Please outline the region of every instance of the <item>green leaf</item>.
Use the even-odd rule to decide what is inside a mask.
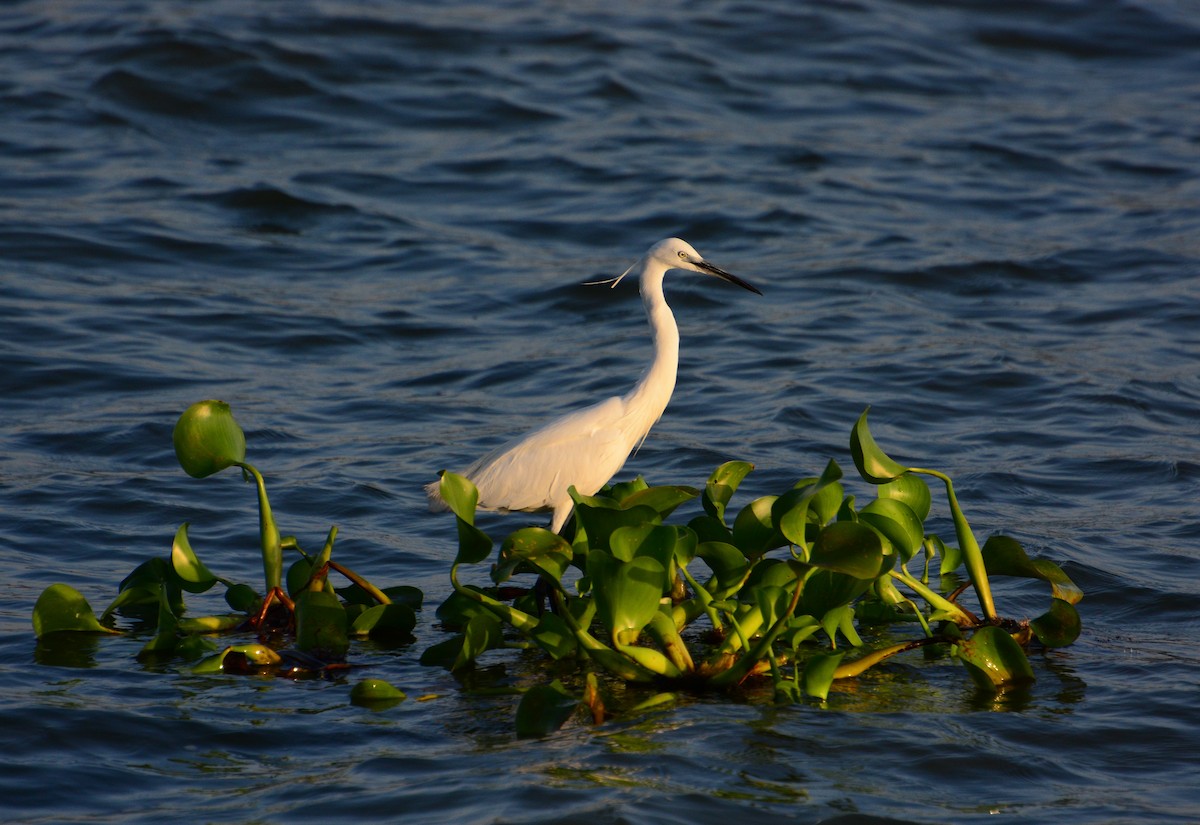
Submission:
[[[602,551],[594,550],[588,555],[588,572],[591,579],[598,615],[615,639],[623,635],[636,636],[654,615],[667,585],[665,569],[657,559],[646,556],[637,557],[628,562],[621,561]]]
[[[559,730],[579,708],[580,700],[568,693],[559,681],[555,681],[548,685],[538,685],[525,692],[518,706],[516,714],[516,730],[519,738],[542,737]]]
[[[889,482],[907,473],[909,469],[891,459],[878,447],[869,430],[867,420],[869,406],[861,415],[852,430],[850,446],[856,468],[864,480],[877,484]]]
[[[323,590],[309,590],[301,593],[295,602],[296,646],[299,650],[327,661],[338,661],[343,659],[349,647],[347,615],[345,609],[336,596]]]
[[[696,549],[696,554],[713,572],[715,583],[709,587],[714,599],[725,598],[739,587],[752,567],[738,547],[722,542],[701,542]]]
[[[871,580],[886,572],[892,559],[885,557],[879,537],[867,526],[856,522],[838,521],[825,526],[815,539],[808,562],[813,566],[845,574],[860,579]]]
[[[1041,643],[1047,647],[1063,647],[1072,644],[1081,633],[1081,621],[1078,612],[1072,603],[1055,597],[1048,612],[1030,622],[1030,627]]]
[[[246,443],[243,431],[234,419],[229,405],[222,401],[206,400],[192,405],[182,414],[173,431],[174,448],[178,461],[187,474],[196,478],[203,478],[245,461]]]
[[[116,634],[120,632],[100,624],[86,599],[76,590],[68,585],[59,583],[46,588],[39,597],[33,609],[32,620],[35,636],[39,638],[51,633],[62,632],[75,632]]]
[[[986,626],[977,630],[970,638],[957,643],[958,657],[966,666],[976,684],[983,689],[995,690],[996,688],[1029,683],[1035,680],[1025,653],[1009,633],[996,626]]]
[[[832,610],[842,605],[848,604],[861,595],[870,587],[872,581],[825,569],[818,569],[806,578],[796,611],[796,615],[825,616]]]
[[[416,623],[416,616],[412,609],[406,605],[395,603],[390,604],[378,604],[368,608],[356,617],[351,626],[351,632],[355,635],[365,635],[375,638],[409,638]]]
[[[695,498],[699,495],[699,491],[693,487],[681,486],[658,486],[645,489],[632,494],[620,500],[622,509],[630,509],[636,507],[648,507],[656,512],[660,518],[666,518],[680,505]]]
[[[838,666],[845,655],[845,651],[814,654],[806,660],[803,673],[804,693],[826,702]]]
[[[778,496],[763,496],[747,504],[736,516],[732,530],[732,543],[740,549],[747,558],[753,559],[759,557],[769,550],[782,546],[786,541],[775,525],[772,516],[772,509]]]
[[[610,546],[610,536],[622,527],[661,523],[661,518],[653,507],[638,505],[623,509],[605,504],[589,504],[586,497],[576,495],[575,515],[578,523],[582,526],[587,538],[587,545],[590,550],[608,550]]]
[[[501,545],[498,563],[491,572],[492,580],[498,584],[507,581],[514,573],[527,572],[540,572],[559,582],[573,559],[573,551],[571,545],[559,535],[541,527],[530,527],[518,530],[509,535]]]
[[[185,522],[178,529],[172,547],[171,561],[172,567],[180,582],[181,587],[191,593],[204,593],[217,583],[218,579],[198,558],[191,547],[187,533],[189,524]]]
[[[555,660],[566,658],[573,655],[579,647],[573,632],[562,618],[552,613],[545,613],[540,617],[538,625],[531,633],[533,640]]]
[[[923,545],[924,535],[924,526],[921,520],[908,504],[898,499],[890,498],[879,498],[862,508],[858,514],[859,521],[863,522],[876,529],[898,549],[904,562],[909,561]]]
[[[406,699],[406,694],[386,681],[377,679],[365,679],[355,684],[351,690],[351,702],[356,705],[377,707],[386,706],[391,707]]]
[[[917,517],[919,521],[924,522],[930,512],[932,497],[928,484],[918,476],[907,474],[880,485],[877,489],[877,494],[880,499],[892,499],[901,501],[910,507]]]
[[[1030,559],[1019,542],[1007,536],[997,535],[991,537],[986,541],[982,550],[985,567],[989,574],[1031,578],[1043,580],[1051,584],[1053,597],[1072,604],[1078,603],[1084,597],[1081,589],[1076,586],[1057,564],[1045,559]]]
[[[646,556],[658,560],[665,570],[669,571],[674,560],[674,552],[678,534],[674,526],[644,524],[636,526],[620,527],[611,534],[609,543],[612,556],[622,561],[632,561],[635,557]]]
[[[442,499],[457,517],[468,524],[474,524],[475,513],[478,500],[478,490],[472,482],[464,477],[446,470],[441,475],[439,486],[439,493]]]
[[[233,609],[245,613],[252,613],[261,603],[261,597],[247,584],[234,584],[227,588],[225,596],[226,603]]]
[[[726,507],[742,481],[755,466],[745,461],[729,461],[717,467],[709,477],[702,495],[702,502],[705,512],[710,516],[723,523]]]

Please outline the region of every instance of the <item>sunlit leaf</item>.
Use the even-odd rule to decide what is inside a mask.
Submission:
[[[468,524],[473,525],[478,498],[478,490],[470,480],[460,475],[445,470],[441,475],[439,483],[439,493],[442,499],[454,514],[460,519]]]
[[[588,570],[597,604],[598,615],[615,639],[625,634],[634,635],[648,623],[656,611],[667,585],[666,572],[661,563],[652,557],[642,556],[627,562],[621,561],[602,551],[593,550],[588,557]]]
[[[118,633],[118,631],[100,624],[85,597],[67,584],[53,584],[45,589],[36,602],[33,610],[32,621],[35,634],[39,638],[48,634],[57,632]]]
[[[743,553],[735,546],[722,542],[702,542],[697,546],[696,555],[712,570],[716,584],[710,587],[714,598],[723,598],[723,594],[728,594],[743,581],[751,567]]]
[[[611,534],[622,527],[661,523],[661,517],[652,507],[640,505],[622,509],[609,506],[595,506],[585,503],[584,497],[576,497],[575,509],[576,519],[585,531],[589,550],[609,550]]]
[[[665,570],[669,570],[674,558],[674,550],[678,535],[675,527],[651,524],[617,528],[610,536],[609,545],[612,556],[622,561],[630,561],[639,556],[647,556],[658,560]]]
[[[226,658],[233,656],[239,657],[246,664],[256,667],[272,667],[282,663],[282,657],[275,651],[266,645],[259,643],[244,644],[229,646],[220,653],[202,661],[193,667],[191,671],[198,674],[223,672]]]
[[[624,510],[635,507],[648,507],[655,511],[661,518],[666,518],[680,505],[695,498],[700,493],[695,487],[677,486],[655,486],[634,493],[621,500],[621,505]]]
[[[908,561],[922,548],[924,537],[924,529],[922,521],[912,509],[904,501],[893,498],[880,498],[869,503],[858,512],[858,519],[876,529],[898,549],[904,562]]]
[[[867,421],[869,406],[860,416],[852,431],[850,445],[855,465],[863,479],[876,484],[886,483],[905,474],[909,469],[889,458],[878,446],[870,433]]]
[[[172,567],[179,579],[182,588],[192,593],[203,593],[216,584],[218,579],[198,558],[191,547],[187,533],[189,524],[185,522],[178,528],[172,547],[171,561]]]
[[[351,700],[354,704],[372,707],[393,706],[406,699],[406,694],[388,682],[380,679],[364,679],[355,684],[351,690]]]
[[[958,655],[979,687],[989,689],[1032,682],[1034,678],[1031,667],[1024,652],[1008,632],[996,626],[985,626],[976,631],[972,636],[957,643]]]
[[[827,700],[829,691],[834,679],[835,672],[845,654],[844,651],[814,654],[806,660],[803,672],[804,692],[808,695],[812,696],[823,702]]]
[[[849,603],[863,594],[871,586],[871,581],[831,570],[818,569],[806,578],[796,611],[796,615],[826,616],[832,609]]]
[[[548,612],[541,616],[537,626],[531,633],[533,640],[555,660],[566,658],[574,654],[578,647],[575,635],[569,628],[564,620],[557,615]]]
[[[1056,598],[1052,600],[1050,611],[1030,622],[1030,628],[1045,647],[1062,647],[1072,644],[1081,633],[1081,621],[1078,612],[1072,603]]]
[[[242,614],[217,615],[196,617],[185,617],[178,619],[178,628],[181,632],[190,634],[201,633],[219,633],[234,630],[246,622],[246,616]]]
[[[985,543],[982,552],[985,566],[989,574],[1033,578],[1043,580],[1051,584],[1053,597],[1072,604],[1078,603],[1083,596],[1081,589],[1076,586],[1057,564],[1045,559],[1030,559],[1019,542],[1007,536],[997,535],[989,538]]]
[[[528,572],[542,572],[556,581],[560,580],[573,558],[572,546],[559,535],[541,527],[529,527],[511,533],[501,545],[498,562],[491,572],[492,580],[498,584],[505,582],[515,573]]]
[[[763,496],[745,505],[735,518],[732,530],[732,543],[740,549],[747,558],[757,558],[769,550],[784,545],[786,541],[774,524],[772,517],[772,508],[778,496]]]
[[[173,439],[176,456],[183,469],[192,477],[201,478],[211,475],[228,467],[245,461],[246,445],[244,433],[233,417],[230,407],[224,401],[209,400],[196,403],[187,408],[175,425]]]
[[[702,502],[705,512],[710,516],[723,523],[726,508],[737,488],[748,473],[752,470],[754,465],[744,461],[729,461],[717,467],[710,476],[702,494]]]
[[[893,499],[901,501],[908,505],[915,514],[919,521],[924,522],[930,511],[932,499],[931,492],[927,483],[921,477],[910,474],[906,474],[880,485],[876,492],[879,499]]]
[[[516,714],[516,731],[519,738],[542,737],[559,730],[571,717],[580,706],[580,700],[568,693],[559,681],[555,681],[548,685],[538,685],[525,692],[518,706]]]
[[[601,493],[606,493],[619,505],[626,501],[629,497],[646,490],[650,488],[643,477],[639,475],[633,479],[628,481],[613,484]]]
[[[868,526],[849,521],[831,523],[822,529],[813,544],[809,560],[810,565],[842,573],[861,579],[873,579],[887,571],[887,563],[879,537]]]

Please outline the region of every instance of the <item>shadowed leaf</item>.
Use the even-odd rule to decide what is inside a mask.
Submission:
[[[538,685],[525,692],[518,706],[516,714],[516,731],[519,738],[543,737],[561,728],[579,708],[580,700],[568,693],[559,681],[555,681],[548,685]]]
[[[1081,622],[1078,612],[1072,603],[1055,597],[1048,612],[1030,622],[1030,627],[1041,643],[1047,647],[1063,647],[1072,644],[1081,633]]]

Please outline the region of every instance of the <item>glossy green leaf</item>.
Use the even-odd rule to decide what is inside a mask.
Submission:
[[[924,529],[923,522],[905,502],[892,498],[880,498],[869,503],[858,512],[858,519],[879,531],[901,554],[902,561],[907,562],[922,548],[924,539]]]
[[[877,484],[886,483],[907,473],[909,469],[891,459],[878,447],[869,430],[867,419],[869,406],[860,416],[851,433],[850,447],[857,470],[864,480]]]
[[[464,628],[461,648],[450,669],[457,671],[473,663],[482,654],[503,644],[502,621],[489,611],[483,611],[472,616]]]
[[[717,467],[709,477],[702,495],[702,504],[706,513],[720,522],[724,522],[725,510],[737,489],[748,473],[753,469],[754,465],[744,461],[729,461]]]
[[[806,660],[803,672],[804,693],[818,699],[823,702],[827,700],[829,691],[834,680],[836,670],[845,654],[844,651],[814,654]]]
[[[754,559],[775,548],[784,545],[786,541],[773,522],[771,511],[778,496],[763,496],[745,505],[735,518],[732,530],[732,543],[740,549],[747,558]]]
[[[712,571],[715,581],[709,588],[714,598],[723,598],[739,587],[751,569],[751,565],[741,551],[735,546],[722,542],[701,542],[696,549],[696,554]]]
[[[412,609],[406,605],[395,603],[391,604],[378,604],[366,609],[354,619],[351,625],[351,632],[355,635],[361,636],[365,635],[374,638],[409,638],[416,624],[416,616]]]
[[[202,593],[210,589],[217,583],[218,579],[197,557],[190,545],[187,533],[189,524],[185,522],[178,528],[172,547],[171,561],[172,567],[180,582],[181,587],[191,593]]]
[[[478,490],[470,480],[460,475],[445,470],[441,475],[439,483],[439,493],[442,499],[454,514],[460,519],[468,524],[473,525],[478,498]]]
[[[573,560],[573,551],[571,545],[559,535],[541,527],[528,527],[511,533],[501,545],[498,562],[491,574],[493,581],[498,584],[507,581],[514,573],[527,572],[541,572],[558,582]]]
[[[259,643],[244,644],[229,646],[219,653],[200,662],[191,669],[192,673],[201,674],[218,673],[223,672],[226,659],[231,656],[240,657],[243,662],[253,667],[272,667],[281,663],[282,659],[278,653],[266,645]]]
[[[542,737],[559,730],[579,708],[580,700],[568,693],[559,681],[555,681],[548,685],[538,685],[525,692],[518,706],[516,714],[516,735],[521,738]]]
[[[652,557],[640,556],[628,562],[621,561],[602,551],[593,550],[588,557],[588,572],[591,579],[599,617],[615,639],[625,635],[636,635],[652,618],[667,587],[666,572],[661,563]]]
[[[32,622],[35,634],[39,638],[51,633],[63,632],[105,633],[112,634],[120,632],[100,624],[85,597],[67,584],[53,584],[45,589],[39,597],[33,609]]]
[[[196,617],[184,617],[178,619],[178,628],[180,632],[189,634],[220,633],[233,630],[246,623],[247,617],[242,614],[225,614]]]
[[[348,626],[346,611],[338,598],[327,591],[310,589],[301,593],[295,603],[295,623],[296,627],[295,644],[300,651],[311,654],[325,661],[338,661],[343,659],[349,647]]]
[[[985,689],[993,689],[1032,682],[1034,678],[1031,667],[1024,652],[1010,634],[997,626],[986,626],[977,630],[971,637],[957,643],[957,654],[978,686]]]
[[[179,463],[188,475],[197,478],[203,478],[245,461],[246,445],[244,433],[233,417],[230,407],[224,401],[208,400],[191,405],[179,418],[173,432],[174,449]]]
[[[806,578],[796,611],[796,615],[826,616],[830,610],[849,603],[867,591],[872,581],[825,569],[818,569]]]
[[[650,488],[643,476],[639,475],[633,479],[628,481],[611,484],[607,489],[601,491],[601,495],[608,494],[606,495],[619,505],[626,501],[629,497],[646,490]]]
[[[611,533],[609,544],[611,555],[622,561],[632,561],[635,557],[644,556],[654,558],[662,565],[664,570],[669,570],[674,560],[674,551],[678,536],[676,528],[672,526],[649,524],[619,528]]]
[[[545,613],[539,619],[538,625],[531,633],[534,642],[556,660],[562,659],[574,655],[578,648],[577,642],[573,632],[562,618],[552,613]]]
[[[885,572],[888,566],[879,537],[867,526],[854,522],[833,522],[822,529],[813,544],[809,560],[810,565],[862,579],[873,579]]]
[[[892,499],[902,501],[914,512],[920,522],[924,522],[930,512],[932,497],[928,484],[919,476],[906,474],[878,486],[876,493],[880,499]]]
[[[661,524],[661,518],[652,507],[639,505],[624,509],[605,505],[595,506],[586,502],[586,497],[576,496],[575,512],[577,521],[582,527],[590,550],[609,550],[611,534],[622,527],[636,527],[647,524]]]
[[[380,679],[364,679],[355,684],[351,690],[351,702],[357,705],[378,707],[382,705],[393,706],[407,698],[405,693],[388,682]]]
[[[1072,603],[1055,597],[1048,612],[1030,622],[1030,627],[1040,642],[1047,647],[1063,647],[1072,644],[1081,633],[1081,620],[1077,610]]]
[[[697,497],[700,493],[696,488],[676,485],[674,486],[655,486],[637,492],[621,500],[621,505],[624,510],[636,507],[648,507],[655,511],[660,518],[666,518],[680,505]]]
[[[1078,603],[1084,597],[1081,589],[1076,586],[1057,564],[1045,559],[1030,559],[1019,542],[1007,536],[998,535],[990,537],[985,543],[982,552],[985,566],[989,574],[1040,579],[1051,584],[1053,597],[1072,604]]]

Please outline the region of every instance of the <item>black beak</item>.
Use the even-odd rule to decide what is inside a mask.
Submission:
[[[694,262],[698,268],[709,274],[713,275],[726,281],[741,287],[762,296],[762,292],[756,287],[736,276],[723,270],[716,266],[705,261]]]

